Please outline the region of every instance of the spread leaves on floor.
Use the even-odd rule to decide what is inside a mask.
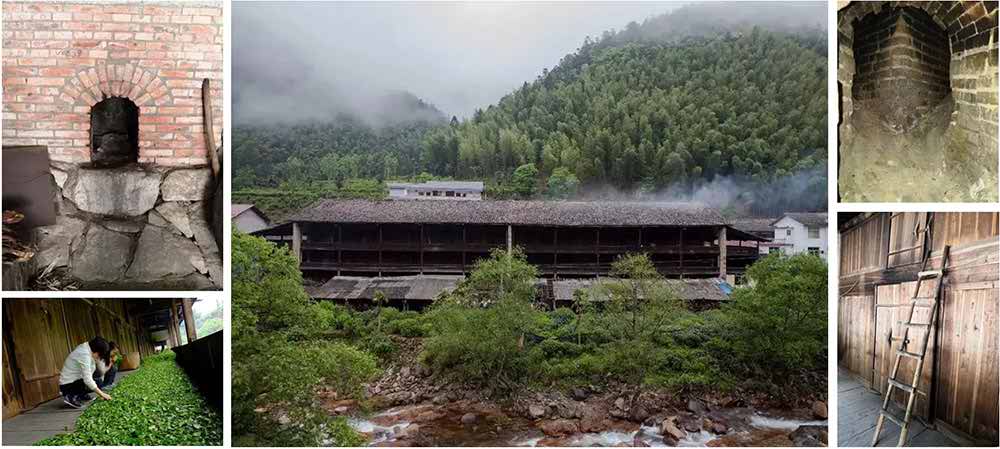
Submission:
[[[205,446],[222,444],[222,420],[220,412],[211,407],[193,386],[184,371],[177,365],[173,351],[167,352],[147,358],[137,372],[120,380],[117,386],[108,393],[114,398],[110,401],[96,399],[79,418],[75,430],[71,433],[58,435],[39,441],[34,445],[73,445],[82,446],[105,445],[148,445],[171,446],[186,445]]]

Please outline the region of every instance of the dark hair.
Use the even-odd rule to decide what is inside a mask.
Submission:
[[[96,336],[88,342],[91,351],[98,354],[101,359],[108,363],[110,358],[110,347],[108,342],[102,337]]]
[[[116,342],[112,341],[110,342],[109,343],[109,352],[114,350],[119,349],[119,347]]]

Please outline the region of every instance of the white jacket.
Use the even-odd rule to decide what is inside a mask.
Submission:
[[[67,357],[60,373],[59,384],[64,385],[69,384],[82,379],[86,386],[92,391],[97,391],[97,386],[93,378],[94,373],[96,369],[96,364],[90,347],[88,342],[84,342],[76,347]]]

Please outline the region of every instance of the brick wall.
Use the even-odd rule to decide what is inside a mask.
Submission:
[[[856,65],[856,74],[853,86],[854,99],[860,101],[889,97],[901,94],[918,101],[904,106],[926,111],[946,96],[950,90],[949,75],[950,52],[948,38],[943,29],[937,26],[926,12],[914,8],[906,7],[885,10],[879,13],[866,16],[855,26],[854,46],[854,60]]]
[[[956,125],[966,131],[971,141],[984,150],[996,152],[998,127],[997,118],[997,51],[999,47],[997,32],[998,1],[934,1],[854,2],[838,1],[838,81],[841,87],[840,112],[842,137],[851,133],[850,120],[854,108],[852,92],[858,92],[860,66],[853,48],[860,44],[861,36],[857,34],[866,32],[859,25],[870,15],[877,15],[888,9],[918,9],[926,12],[931,21],[947,34],[949,53],[949,86],[955,101]],[[909,32],[913,36],[934,35],[926,31],[929,24],[913,19],[919,15],[903,15],[904,19],[908,18]],[[917,46],[918,53],[926,53],[928,49]],[[924,36],[921,40],[931,40],[930,36]]]
[[[145,4],[12,2],[3,1],[3,139],[5,145],[46,145],[52,159],[61,162],[81,163],[90,161],[90,108],[105,95],[129,97],[139,108],[139,162],[168,166],[195,166],[208,164],[203,127],[201,92],[202,78],[211,78],[215,142],[220,145],[223,123],[222,107],[223,51],[223,9],[220,2],[149,3]]]

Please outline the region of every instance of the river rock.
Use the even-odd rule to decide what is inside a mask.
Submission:
[[[420,429],[420,424],[412,423],[395,433],[397,438],[413,438],[418,434]]]
[[[660,429],[660,433],[665,437],[669,436],[671,438],[676,441],[680,440],[686,437],[687,433],[676,426],[674,422],[674,418],[669,418],[664,420],[661,424]]]
[[[111,282],[119,280],[122,276],[128,264],[132,245],[132,238],[126,235],[112,231],[97,225],[91,225],[85,235],[75,241],[71,251],[71,261],[72,275],[79,279],[90,282]]]
[[[705,413],[709,410],[706,405],[700,401],[696,399],[690,399],[687,403],[687,410],[692,413],[696,415],[700,415]]]
[[[565,419],[556,419],[554,420],[543,421],[539,426],[543,433],[549,436],[559,436],[570,435],[579,432],[578,425],[573,421]]]
[[[528,412],[529,416],[533,419],[537,419],[545,417],[547,411],[545,407],[537,404],[531,404],[528,408]]]
[[[698,432],[702,430],[700,422],[696,420],[688,420],[683,423],[683,427],[687,432],[691,432],[693,433]]]
[[[55,224],[36,228],[37,249],[34,260],[38,268],[43,270],[51,264],[57,267],[68,266],[70,259],[70,249],[72,242],[82,234],[86,224],[85,222],[68,216],[58,215]]]
[[[573,388],[571,392],[571,396],[574,400],[579,401],[583,401],[587,399],[589,395],[585,389],[581,388]]]
[[[212,177],[210,169],[206,168],[202,169],[180,169],[169,172],[164,180],[161,188],[164,201],[198,201],[209,198],[212,192],[211,185]]]
[[[435,396],[432,401],[433,404],[438,405],[442,405],[446,404],[450,401],[449,400],[446,394],[442,394]]]
[[[637,422],[644,422],[648,417],[649,419],[650,414],[646,408],[641,406],[636,406],[631,412],[630,417],[632,421]]]
[[[179,202],[170,201],[162,203],[155,208],[156,212],[166,221],[173,225],[180,233],[189,238],[193,237],[194,233],[191,227],[191,223],[188,214],[188,205]]]
[[[154,282],[162,280],[180,278],[197,272],[199,267],[204,267],[205,262],[200,250],[194,242],[154,226],[147,226],[140,236],[133,261],[126,274],[127,279],[139,282]]]
[[[815,401],[812,405],[812,412],[814,416],[818,419],[828,419],[828,408],[826,403],[822,401]]]
[[[707,430],[715,434],[724,434],[728,431],[728,427],[724,424],[719,422],[714,421],[708,418],[705,418],[702,423],[702,428]]]
[[[615,408],[621,410],[625,410],[626,408],[626,402],[625,398],[621,397],[620,397],[615,400],[614,404]]]
[[[471,425],[477,423],[479,416],[474,413],[467,413],[461,416],[461,423],[465,425]]]
[[[825,426],[805,425],[799,427],[788,436],[797,447],[816,447],[825,446],[828,440],[827,428]]]
[[[144,214],[154,207],[160,192],[161,175],[157,172],[133,169],[80,169],[74,178],[65,184],[63,193],[78,209],[95,214],[117,216],[138,216]]]

